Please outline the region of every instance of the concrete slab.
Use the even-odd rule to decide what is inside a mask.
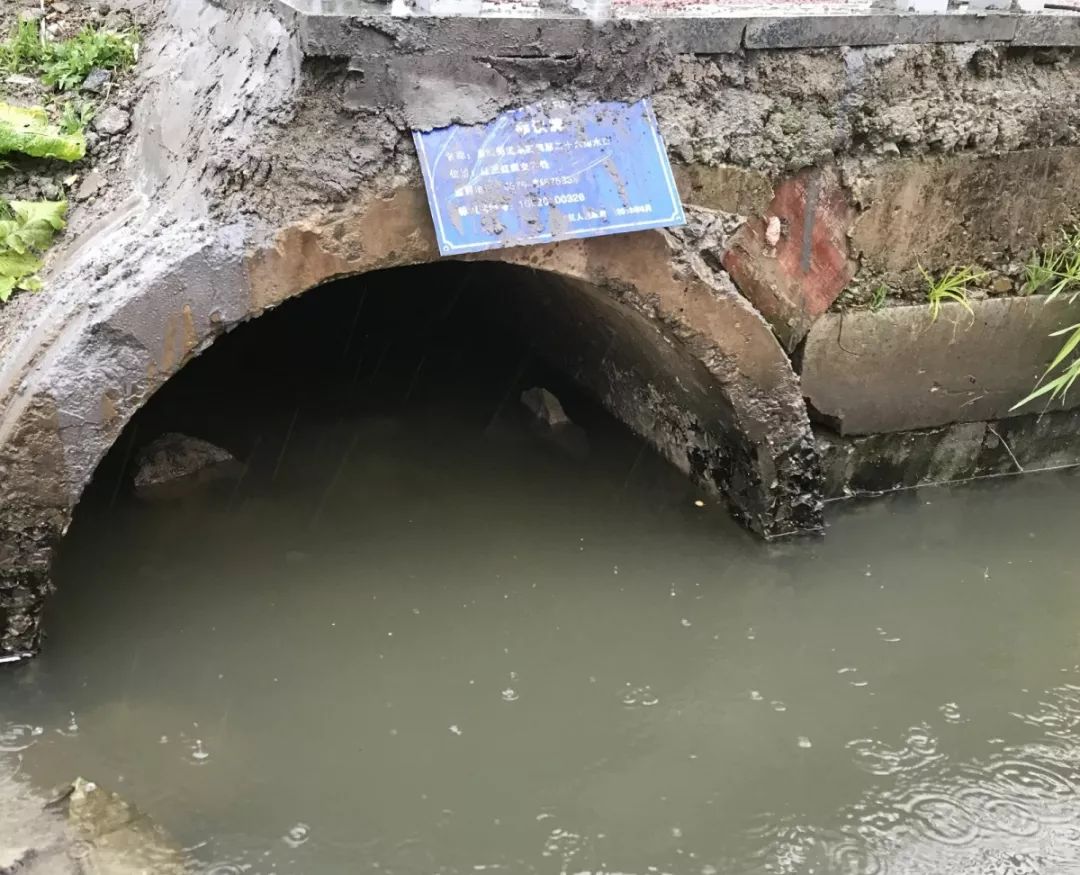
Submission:
[[[960,423],[936,428],[862,436],[842,437],[823,427],[815,427],[815,436],[822,463],[827,500],[878,494],[916,487],[960,482],[980,478],[1053,470],[1080,465],[1080,408],[1013,417],[1003,421]]]
[[[573,55],[596,31],[625,24],[660,30],[673,52],[685,54],[725,54],[745,48],[756,49],[974,42],[1015,42],[1020,45],[1080,46],[1080,15],[1045,13],[999,14],[993,10],[1007,0],[980,0],[986,7],[969,13],[920,13],[875,10],[868,0],[801,3],[778,0],[662,0],[613,0],[570,2],[555,11],[541,3],[482,0],[469,4],[439,0],[406,6],[366,0],[272,0],[280,15],[295,21],[305,53],[318,56],[362,56],[374,30],[399,34],[398,43],[414,43],[408,50],[466,51],[474,56],[560,57]],[[420,35],[423,46],[404,35]]]
[[[745,48],[755,49],[883,45],[888,44],[972,42],[977,41],[1011,41],[1016,33],[1017,17],[1004,15],[913,15],[882,14],[876,15],[784,17],[755,19],[748,22],[744,39]]]
[[[1025,16],[1019,20],[1013,44],[1044,47],[1061,46],[1080,46],[1080,15],[1039,15],[1035,16]]]
[[[883,310],[825,314],[811,327],[803,350],[801,368],[803,391],[814,417],[842,435],[864,435],[935,427],[953,423],[1002,419],[1043,409],[1037,406],[1014,412],[1009,408],[1029,393],[1062,342],[1047,335],[1076,321],[1076,312],[1060,299],[1047,305],[1044,295],[1031,297],[973,301],[974,317],[958,304],[944,305],[937,321],[932,321],[927,306],[890,307]],[[1069,395],[1065,408],[1080,405],[1080,392]]]

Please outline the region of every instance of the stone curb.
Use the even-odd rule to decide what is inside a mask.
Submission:
[[[1035,47],[1080,46],[1080,16],[1047,14],[919,14],[875,13],[846,15],[751,17],[668,16],[648,19],[613,19],[597,25],[584,16],[495,17],[418,15],[408,18],[393,17],[385,5],[357,0],[273,0],[280,14],[294,19],[304,52],[313,56],[349,57],[386,49],[461,52],[465,46],[473,56],[506,57],[572,56],[584,43],[628,27],[661,32],[674,53],[703,55],[733,53],[742,49],[771,49],[974,42],[998,42]]]

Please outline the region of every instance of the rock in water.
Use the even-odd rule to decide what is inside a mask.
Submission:
[[[0,875],[152,875],[183,875],[192,871],[190,863],[161,827],[117,795],[80,778],[59,789],[44,807],[22,798],[2,800],[19,807],[15,825],[17,836],[25,840],[22,845],[10,845],[6,835],[0,835]],[[10,827],[10,819],[3,822]]]
[[[229,452],[206,441],[177,433],[170,433],[160,437],[142,449],[139,455],[134,482],[136,493],[140,498],[152,500],[182,497],[209,483],[239,476],[243,468]]]
[[[535,387],[523,392],[520,397],[521,402],[527,407],[537,420],[550,428],[563,425],[570,425],[571,421],[565,412],[558,398],[545,388]]]
[[[90,870],[121,875],[152,872],[161,875],[183,872],[183,858],[163,829],[115,793],[111,793],[91,782],[78,778],[72,783],[72,791],[66,800],[69,821],[87,845],[87,856],[92,865]]]
[[[533,415],[545,439],[564,453],[579,461],[583,461],[588,455],[589,449],[588,441],[584,431],[570,420],[557,397],[548,390],[538,387],[534,387],[522,393],[521,401]]]

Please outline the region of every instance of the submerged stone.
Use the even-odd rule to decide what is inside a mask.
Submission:
[[[522,393],[521,401],[534,417],[534,423],[541,432],[544,439],[562,452],[579,461],[585,460],[589,453],[589,446],[587,437],[583,429],[573,423],[565,412],[558,398],[548,390],[540,387],[534,387]]]
[[[169,433],[156,439],[140,451],[134,483],[138,497],[150,500],[167,499],[182,497],[209,483],[239,476],[243,466],[229,452],[204,440],[177,433]]]
[[[93,872],[111,875],[178,875],[189,870],[183,854],[174,844],[163,828],[118,795],[105,790],[92,782],[78,778],[54,791],[52,798],[39,808],[34,804],[24,817],[32,841],[8,845],[0,835],[0,875],[88,875]]]
[[[521,401],[539,422],[551,428],[562,425],[570,425],[571,421],[565,412],[558,398],[548,390],[540,387],[534,387],[523,392],[520,397]]]

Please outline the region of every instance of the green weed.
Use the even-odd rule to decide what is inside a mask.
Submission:
[[[1033,253],[1025,267],[1024,293],[1048,292],[1050,300],[1062,294],[1070,293],[1073,299],[1080,291],[1080,227],[1062,230],[1062,241],[1060,246],[1052,246],[1047,249]]]
[[[93,68],[114,70],[127,68],[135,62],[135,41],[131,35],[123,34],[86,27],[74,38],[60,42],[47,44],[45,57],[41,65],[42,81],[63,91],[79,87]]]
[[[987,273],[976,273],[972,267],[955,267],[936,280],[919,264],[919,269],[927,283],[927,298],[930,308],[931,321],[937,321],[943,303],[951,301],[961,304],[971,315],[975,314],[968,300],[968,292],[971,286],[985,278]]]
[[[1047,396],[1050,403],[1059,397],[1063,399],[1067,392],[1080,376],[1080,357],[1074,356],[1065,366],[1061,373],[1049,381],[1043,382],[1054,370],[1060,366],[1075,352],[1080,341],[1080,323],[1068,327],[1052,333],[1051,337],[1068,336],[1060,350],[1046,370],[1037,388],[1031,393],[1012,407],[1011,410],[1015,410],[1042,396]]]
[[[86,102],[71,100],[62,105],[60,124],[60,128],[65,134],[72,135],[82,134],[91,122],[96,112],[96,106],[91,102]]]
[[[0,72],[11,74],[35,70],[44,57],[44,45],[39,22],[31,19],[20,19],[13,28],[9,37],[0,43]]]
[[[888,290],[885,284],[880,284],[875,290],[870,302],[870,310],[874,312],[878,311],[884,307]]]
[[[119,33],[87,27],[74,37],[66,40],[56,41],[43,39],[38,22],[22,18],[16,25],[8,39],[0,43],[0,71],[6,72],[33,73],[40,76],[44,83],[61,91],[78,88],[93,68],[116,70],[130,67],[136,60],[136,40],[133,34]]]
[[[1080,226],[1062,232],[1063,241],[1060,249],[1054,248],[1034,255],[1028,266],[1028,281],[1024,287],[1032,291],[1048,290],[1047,303],[1062,295],[1068,295],[1069,303],[1073,304],[1080,295]],[[1064,397],[1080,376],[1080,357],[1076,354],[1080,342],[1080,322],[1052,333],[1051,337],[1066,337],[1065,341],[1041,378],[1035,390],[1010,409],[1015,410],[1040,397],[1048,396],[1048,402]],[[1047,379],[1057,368],[1062,368],[1061,372],[1051,379]],[[1033,275],[1031,266],[1037,264]]]
[[[1055,280],[1062,257],[1061,253],[1053,249],[1038,251],[1033,254],[1025,266],[1025,282],[1023,288],[1024,294],[1035,294],[1049,287]]]

